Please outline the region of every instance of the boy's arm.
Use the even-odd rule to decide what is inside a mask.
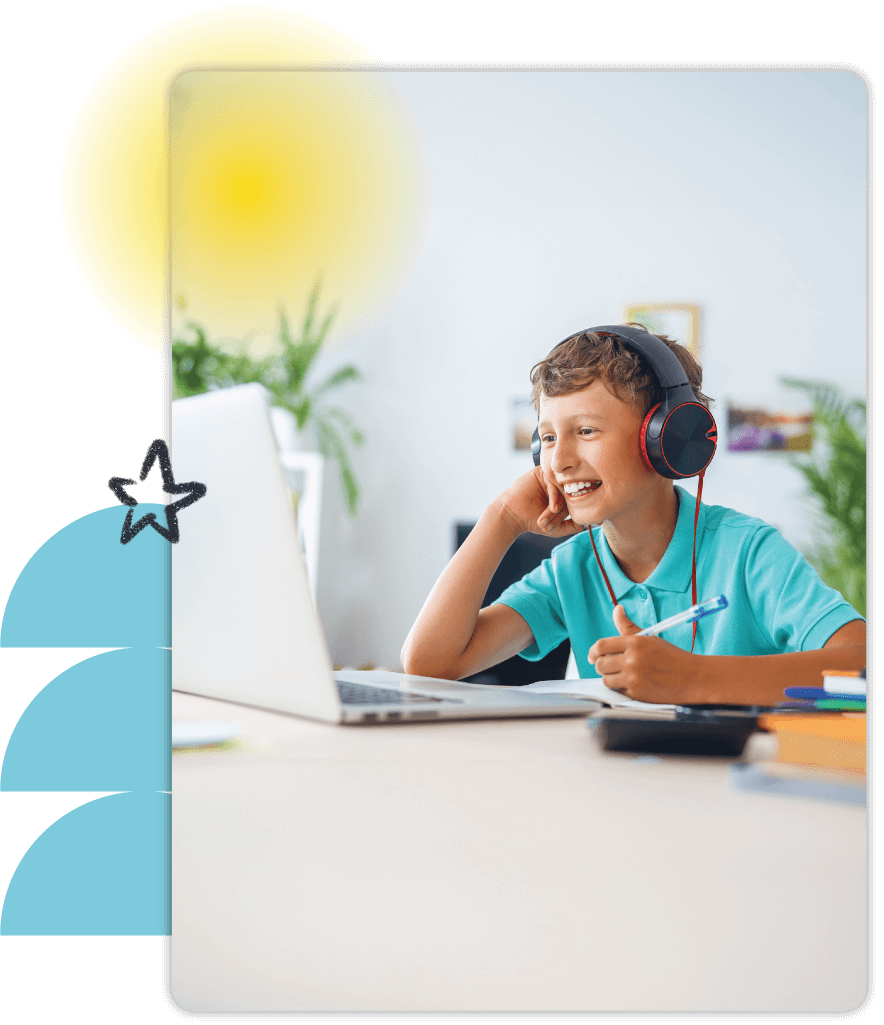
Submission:
[[[539,467],[522,476],[488,507],[437,581],[406,640],[401,653],[402,665],[407,673],[446,679],[460,679],[496,664],[528,647],[535,638],[523,616],[507,606],[495,605],[482,609],[481,605],[492,577],[507,550],[520,534],[529,530],[549,536],[570,536],[583,528],[566,519],[567,507],[559,491],[546,480]]]
[[[858,670],[866,667],[866,623],[858,618],[844,625],[831,636],[822,649],[774,655],[747,657],[708,656],[714,663],[711,673],[701,672],[696,684],[698,694],[709,693],[711,697],[697,699],[694,703],[774,704],[785,700],[784,691],[787,687],[822,687],[822,672],[829,669]]]
[[[857,670],[866,667],[866,623],[861,619],[852,620],[836,631],[820,650],[756,656],[718,656],[691,654],[658,637],[637,637],[639,627],[630,621],[619,605],[615,611],[615,622],[621,636],[601,639],[590,648],[589,659],[601,675],[606,686],[641,701],[683,704],[744,704],[773,705],[783,701],[786,687],[821,687],[821,673],[827,669]]]

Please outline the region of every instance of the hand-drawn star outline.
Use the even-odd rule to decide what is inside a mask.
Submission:
[[[180,537],[177,516],[177,512],[202,498],[206,492],[206,485],[198,482],[176,484],[167,447],[163,439],[155,439],[149,448],[143,463],[139,479],[143,482],[154,462],[159,459],[164,491],[168,494],[183,494],[187,496],[164,507],[167,527],[158,524],[155,513],[148,513],[133,524],[133,508],[129,509],[121,533],[121,543],[126,544],[148,525],[172,543],[177,543]],[[139,503],[125,491],[125,485],[135,484],[135,480],[116,477],[112,477],[107,484],[121,504],[133,507]]]

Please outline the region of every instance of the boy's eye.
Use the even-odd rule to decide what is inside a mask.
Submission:
[[[586,427],[580,430],[580,434],[588,435],[596,432],[596,428]]]
[[[544,443],[549,443],[555,441],[555,436],[551,434],[546,434],[541,436],[541,441]]]

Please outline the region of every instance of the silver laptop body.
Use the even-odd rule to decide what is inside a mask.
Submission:
[[[172,548],[172,686],[178,690],[337,723],[370,723],[443,719],[567,715],[588,715],[595,706],[584,700],[379,671],[334,673],[308,580],[297,531],[291,491],[286,485],[269,419],[268,394],[262,386],[252,383],[172,402],[172,463],[176,482],[199,481],[208,487],[205,496],[180,514],[180,540]]]

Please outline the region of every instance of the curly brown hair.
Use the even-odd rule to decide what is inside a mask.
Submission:
[[[532,402],[538,411],[540,396],[554,397],[579,390],[597,379],[603,379],[619,397],[624,397],[640,406],[643,415],[663,399],[663,390],[656,376],[645,358],[613,335],[599,335],[592,332],[581,332],[571,336],[553,349],[545,359],[537,363],[531,370]],[[708,407],[713,400],[701,392],[702,368],[694,356],[681,344],[665,335],[655,335],[669,347],[683,367],[698,401]],[[631,323],[625,326],[647,330],[642,324]]]

